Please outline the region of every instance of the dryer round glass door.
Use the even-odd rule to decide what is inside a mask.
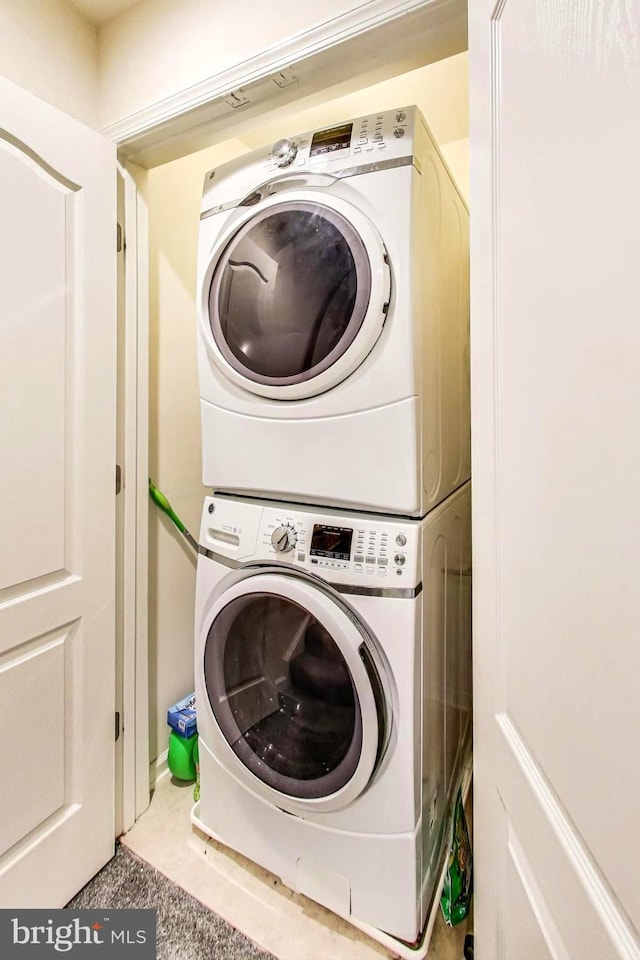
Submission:
[[[267,787],[299,803],[310,802],[315,806],[342,806],[365,788],[373,772],[384,737],[385,705],[381,701],[381,687],[361,632],[333,600],[312,585],[296,581],[293,577],[264,574],[252,576],[227,590],[214,607],[204,646],[204,682],[209,704],[221,733],[244,768]]]
[[[306,195],[298,199],[270,200],[248,213],[242,210],[241,219],[224,238],[212,258],[203,293],[210,337],[227,374],[252,392],[266,396],[295,399],[316,395],[343,379],[362,362],[380,335],[388,307],[390,282],[383,244],[369,221],[353,207],[323,196],[317,200]]]

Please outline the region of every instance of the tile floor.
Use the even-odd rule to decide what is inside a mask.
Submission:
[[[389,960],[395,955],[348,923],[322,907],[285,887],[278,878],[195,830],[190,823],[193,786],[166,778],[157,785],[150,806],[121,842],[263,948],[282,960]],[[462,924],[452,930],[445,925],[439,910],[428,955],[429,960],[461,960],[466,925]]]

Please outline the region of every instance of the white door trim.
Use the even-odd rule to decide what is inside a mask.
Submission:
[[[123,343],[119,352],[124,368],[120,372],[123,400],[123,440],[122,457],[123,539],[122,574],[120,583],[123,627],[121,721],[122,754],[122,798],[120,830],[125,833],[149,804],[148,761],[148,638],[147,634],[148,552],[148,228],[144,189],[145,171],[128,164],[118,169],[124,183],[124,222],[121,226],[125,248],[124,268],[125,272]]]
[[[101,129],[103,135],[117,144],[121,157],[132,158],[147,168],[181,155],[184,145],[197,126],[214,123],[223,129],[241,119],[250,118],[259,101],[259,110],[311,93],[406,57],[406,70],[462,52],[467,46],[467,0],[370,0],[355,9],[285,39],[258,54]],[[367,62],[371,49],[376,51],[375,58]]]

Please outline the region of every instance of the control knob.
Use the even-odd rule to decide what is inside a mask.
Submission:
[[[288,525],[281,525],[276,528],[271,535],[271,542],[274,548],[277,553],[284,553],[293,549],[297,541],[297,534],[294,528]]]
[[[279,139],[274,145],[271,152],[272,157],[275,163],[279,167],[286,167],[292,163],[297,153],[297,146],[288,139]]]

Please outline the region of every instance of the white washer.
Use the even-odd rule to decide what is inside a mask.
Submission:
[[[334,127],[292,137],[223,165],[206,175],[201,212],[197,298],[204,484],[216,490],[421,517],[470,477],[469,376],[468,211],[417,108],[410,107],[360,118]]]
[[[205,500],[197,575],[195,657],[201,796],[193,821],[211,835],[279,876],[285,884],[352,920],[412,943],[426,922],[444,860],[453,797],[470,754],[471,718],[470,605],[470,496],[468,483],[420,521],[283,504],[218,495]]]

